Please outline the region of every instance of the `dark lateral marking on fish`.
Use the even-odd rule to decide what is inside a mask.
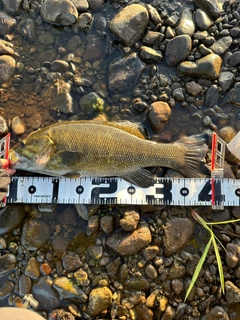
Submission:
[[[155,192],[156,196],[150,195],[151,196],[147,195],[146,197],[146,201],[150,204],[158,203],[165,203],[170,204],[172,201],[172,192],[171,194],[172,186],[172,181],[164,181],[160,179],[159,181],[158,179],[158,183],[164,185],[161,187],[156,187],[156,191]],[[163,195],[163,198],[158,198],[157,195],[161,195],[159,194]]]
[[[52,203],[57,203],[58,198],[59,186],[59,179],[56,178],[52,180],[53,186],[52,199]]]
[[[117,197],[108,197],[107,195],[115,193],[117,191],[118,185],[117,180],[105,179],[93,179],[92,181],[92,185],[109,184],[109,186],[105,187],[104,186],[98,187],[93,188],[91,192],[91,200],[95,202],[100,204],[103,203],[111,204],[113,203],[117,203]],[[100,197],[100,194],[106,194],[106,197]]]

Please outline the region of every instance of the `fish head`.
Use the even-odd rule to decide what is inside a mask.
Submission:
[[[15,169],[29,171],[33,172],[42,170],[45,166],[49,160],[52,155],[53,155],[56,148],[54,143],[48,135],[33,135],[31,134],[25,139],[20,143],[13,147],[9,152],[9,159],[11,164],[10,168]]]

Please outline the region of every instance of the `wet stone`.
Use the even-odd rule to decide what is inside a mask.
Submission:
[[[228,93],[227,94],[221,102],[221,105],[223,105],[227,103],[231,103],[237,106],[240,106],[240,83],[236,83],[236,84],[232,90]]]
[[[228,303],[232,304],[235,303],[239,303],[240,301],[240,289],[230,281],[226,281],[225,284],[225,291],[226,289],[225,297]]]
[[[28,219],[25,223],[22,230],[21,242],[24,247],[28,250],[34,251],[35,250],[39,248],[48,240],[50,235],[50,231],[48,226],[46,222],[40,219]]]
[[[150,46],[156,43],[160,43],[163,39],[163,37],[164,37],[162,33],[154,31],[148,30],[142,41],[145,45],[149,45]]]
[[[77,10],[81,11],[85,11],[89,8],[89,4],[87,0],[73,0],[71,1],[76,8]]]
[[[3,36],[4,36],[9,33],[12,28],[16,25],[16,20],[14,18],[3,11],[0,11],[0,35]]]
[[[205,10],[214,20],[218,18],[220,15],[222,8],[221,2],[217,0],[195,0],[195,4]]]
[[[13,48],[13,44],[11,42],[0,39],[0,54],[3,55],[5,54],[10,55],[17,55]]]
[[[19,294],[20,296],[24,296],[24,295],[29,293],[31,289],[32,283],[30,277],[26,276],[25,274],[21,274],[21,276],[19,278],[19,283],[18,281],[19,289]]]
[[[42,123],[42,118],[40,113],[36,113],[28,119],[28,125],[33,129],[31,130],[35,130],[41,127]]]
[[[103,250],[102,246],[93,245],[89,247],[88,246],[87,252],[91,258],[93,258],[95,260],[100,260],[102,258]]]
[[[227,314],[224,310],[224,309],[219,306],[215,306],[217,307],[212,308],[209,313],[210,314],[208,314],[204,316],[203,316],[202,320],[229,320],[229,318]]]
[[[16,266],[17,262],[16,257],[12,254],[7,253],[0,257],[0,276],[2,276],[12,271]]]
[[[141,5],[137,4],[132,4],[127,6],[123,9],[110,21],[109,25],[109,29],[112,34],[117,38],[123,41],[125,45],[130,47],[140,40],[147,26],[149,18],[146,8]]]
[[[194,23],[192,10],[191,10],[188,8],[184,8],[181,13],[180,20],[177,29],[177,35],[189,35],[190,37],[194,34],[195,28],[195,23]]]
[[[140,222],[138,227],[135,231],[131,232],[122,231],[114,233],[114,234],[107,238],[106,243],[110,248],[117,252],[121,255],[128,255],[133,254],[139,251],[149,244],[151,241],[151,233],[146,223]]]
[[[126,212],[125,212],[123,217],[124,218],[120,219],[120,226],[126,231],[131,231],[136,230],[137,227],[140,219],[140,214],[134,211],[128,211]]]
[[[41,11],[40,12],[43,19],[47,22],[58,25],[72,25],[76,20],[78,16],[78,12],[76,8],[72,2],[68,0],[45,0],[41,7]]]
[[[22,4],[23,0],[2,0],[2,2],[4,6],[4,10],[12,14],[16,14],[17,13],[21,10],[22,6]]]
[[[105,2],[105,0],[88,0],[88,2],[90,9],[94,10],[98,10],[101,9]]]
[[[25,131],[25,124],[23,119],[18,116],[16,117],[14,117],[11,122],[11,127],[13,134],[18,135],[20,135],[24,133]]]
[[[59,298],[56,291],[52,286],[51,281],[46,277],[41,277],[33,283],[32,290],[31,292],[36,300],[39,302],[39,307],[42,309],[51,311],[55,308],[57,308],[60,304]]]
[[[74,25],[73,30],[76,34],[77,33],[81,30],[86,30],[90,28],[92,24],[93,18],[91,14],[87,12],[80,14],[75,24]],[[87,60],[86,58],[87,58],[85,54],[85,58],[84,60]],[[92,61],[90,60],[88,60],[88,61]]]
[[[166,63],[170,66],[174,66],[183,61],[187,58],[191,51],[192,47],[192,41],[190,36],[188,35],[179,35],[170,40],[167,44],[165,54],[165,59]]]
[[[111,216],[109,215],[107,215],[100,218],[100,226],[104,233],[107,234],[112,234],[114,230],[115,226],[114,218]]]
[[[135,85],[144,68],[144,65],[135,52],[131,52],[126,54],[118,59],[112,62],[109,67],[109,89],[114,92],[121,92],[127,90]]]
[[[221,87],[223,91],[224,94],[228,89],[230,89],[234,82],[235,77],[233,73],[229,71],[225,71],[221,72],[218,80],[219,84]]]
[[[82,263],[79,257],[76,253],[72,252],[68,252],[63,258],[62,260],[64,269],[68,272],[76,271],[78,269],[82,266]]]
[[[25,275],[29,277],[34,280],[35,279],[37,279],[39,277],[40,273],[39,263],[37,261],[35,257],[31,257],[28,261],[28,263],[25,271]]]
[[[181,292],[182,292],[184,288],[183,283],[181,280],[177,279],[173,279],[172,282],[171,282],[174,293],[177,295],[181,294]]]
[[[150,124],[150,125],[154,132],[156,132],[160,131],[169,120],[170,118],[171,113],[171,109],[167,102],[159,101],[157,101],[152,103],[148,113],[148,117]]]
[[[231,56],[229,62],[229,66],[231,67],[235,67],[239,65],[240,63],[240,52],[234,52]]]
[[[89,62],[102,59],[104,57],[106,45],[105,41],[99,37],[98,37],[95,36],[90,38],[87,44],[87,46],[82,57],[84,61],[89,61]]]
[[[141,59],[146,60],[151,60],[156,62],[160,62],[162,59],[162,55],[161,51],[156,50],[146,46],[142,46],[140,49],[139,54]]]
[[[207,30],[208,28],[212,26],[213,22],[213,21],[204,10],[198,8],[195,12],[195,17],[196,25],[197,25],[199,29],[203,30]]]
[[[148,264],[145,269],[145,272],[148,277],[152,279],[156,279],[158,275],[157,271],[153,265],[152,264]]]
[[[89,237],[93,236],[98,232],[99,228],[99,217],[96,215],[94,215],[90,217],[88,221],[88,225],[86,231],[86,233]]]
[[[198,78],[214,79],[213,80],[218,78],[221,70],[222,63],[222,59],[218,55],[214,54],[209,54],[204,57],[199,59],[195,62],[185,61],[187,62],[182,62],[179,66],[179,71],[185,76],[190,76]]]
[[[174,90],[173,91],[172,95],[175,100],[180,102],[184,100],[185,98],[184,94],[183,93],[183,89],[181,88],[177,88]]]
[[[3,283],[1,283],[0,298],[1,299],[2,299],[8,296],[9,294],[13,292],[14,288],[14,283],[11,281],[7,281]]]
[[[96,316],[100,314],[103,311],[107,309],[110,305],[112,301],[112,294],[111,290],[107,287],[106,286],[104,287],[96,288],[91,291],[89,297],[88,309],[88,313],[92,316]]]
[[[138,304],[135,306],[137,313],[137,315],[139,316],[139,320],[140,319],[152,320],[153,318],[153,311],[144,304]]]
[[[164,251],[167,256],[170,256],[176,252],[187,244],[193,232],[194,228],[194,224],[191,219],[185,218],[173,218],[167,222],[164,228],[164,231],[165,235],[163,239],[165,248]]]
[[[12,231],[20,225],[26,214],[22,206],[9,205],[0,211],[0,235],[3,235],[8,233]]]
[[[211,85],[213,86],[210,86],[206,92],[205,99],[205,105],[208,107],[213,107],[213,106],[218,104],[219,95],[219,91],[217,86],[215,85]]]
[[[64,300],[71,301],[77,303],[82,303],[86,301],[87,299],[87,297],[85,293],[77,286],[73,285],[71,281],[66,277],[58,277],[60,278],[56,278],[53,283],[53,288],[58,292],[59,298],[59,299]]]
[[[1,85],[9,81],[12,77],[14,75],[16,63],[14,58],[10,56],[6,55],[1,55],[0,58],[0,85]]]
[[[146,7],[148,11],[149,15],[150,18],[155,25],[157,25],[162,23],[162,20],[158,11],[155,7],[150,4],[147,4]]]
[[[224,54],[229,48],[230,47],[232,43],[232,39],[231,36],[226,36],[221,38],[214,43],[213,44],[210,48],[215,54],[220,55]]]
[[[191,95],[192,96],[196,96],[200,94],[203,89],[203,87],[199,84],[194,81],[191,81],[186,83],[186,89],[187,93]]]
[[[112,278],[116,275],[119,268],[121,262],[121,258],[119,257],[118,257],[113,260],[107,263],[106,267],[107,273],[110,278]]]
[[[80,98],[80,103],[81,109],[85,115],[89,116],[93,115],[94,112],[99,112],[103,111],[104,107],[104,101],[99,95],[94,92],[92,92]]]
[[[21,21],[20,22],[17,27],[18,27],[18,30],[22,37],[27,41],[31,43],[35,41],[35,24],[34,20],[30,19],[25,19]]]
[[[125,281],[125,284],[128,288],[137,290],[148,291],[149,289],[149,279],[147,279],[143,277],[139,278],[131,278]]]
[[[66,237],[61,233],[54,237],[52,244],[54,252],[57,257],[57,258],[61,258],[63,254],[66,250],[69,244],[70,239]]]
[[[74,273],[74,277],[77,282],[80,286],[88,286],[90,284],[90,280],[88,279],[88,275],[86,271],[85,271],[81,268]]]
[[[0,238],[0,250],[5,249],[6,249],[7,245],[5,239],[1,237]]]
[[[239,244],[229,243],[226,246],[226,262],[229,268],[233,269],[234,268],[238,266],[240,258],[240,249]]]
[[[151,260],[158,254],[159,250],[160,250],[158,246],[148,246],[147,248],[143,249],[143,254],[146,260]]]

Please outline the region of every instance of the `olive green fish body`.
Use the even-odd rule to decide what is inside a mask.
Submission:
[[[189,137],[175,143],[170,144],[156,143],[144,138],[142,134],[130,125],[104,122],[84,121],[71,121],[56,124],[37,131],[30,134],[24,141],[24,146],[13,148],[10,152],[13,164],[13,168],[46,174],[60,176],[64,175],[73,177],[80,176],[102,177],[119,176],[124,178],[138,185],[145,186],[150,185],[153,177],[152,174],[144,167],[154,167],[158,166],[169,167],[187,175],[199,176],[199,164],[204,162],[204,157],[206,153],[206,146],[203,140]]]

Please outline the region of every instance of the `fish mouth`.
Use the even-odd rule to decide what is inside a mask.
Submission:
[[[20,161],[20,157],[19,156],[14,150],[10,150],[9,152],[9,156],[10,166],[11,168],[15,168],[19,162]]]

